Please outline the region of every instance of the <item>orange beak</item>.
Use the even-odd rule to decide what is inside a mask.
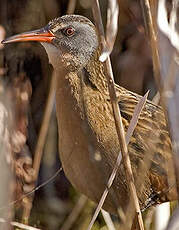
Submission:
[[[42,42],[46,42],[51,43],[52,41],[55,37],[53,33],[45,28],[43,28],[41,29],[32,31],[23,33],[16,35],[10,37],[2,41],[1,43],[4,44],[16,42],[34,41]]]

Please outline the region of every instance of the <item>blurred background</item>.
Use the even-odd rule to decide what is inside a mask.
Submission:
[[[29,43],[16,43],[5,46],[0,45],[0,94],[1,100],[4,105],[8,105],[10,126],[8,132],[12,134],[13,138],[8,139],[11,143],[12,148],[6,151],[9,155],[7,162],[8,167],[15,173],[15,180],[12,175],[5,184],[3,188],[10,188],[10,200],[6,197],[6,203],[16,200],[21,198],[23,194],[30,191],[33,187],[33,179],[32,160],[46,104],[52,72],[52,68],[48,63],[48,59],[45,51],[40,44],[27,42]],[[119,0],[119,19],[118,32],[114,48],[111,57],[115,80],[116,83],[132,91],[142,95],[150,88],[149,98],[152,99],[156,92],[156,88],[153,76],[151,52],[149,43],[145,33],[144,25],[141,8],[139,0]],[[71,185],[62,171],[51,181],[46,185],[36,191],[29,222],[30,225],[43,229],[54,230],[61,229],[65,230],[69,229],[78,230],[86,229],[88,225],[95,208],[95,204],[79,194]],[[93,21],[90,1],[82,0],[75,1],[61,0],[12,0],[4,0],[0,2],[0,40],[6,37],[19,33],[40,28],[47,24],[50,20],[74,11],[74,13],[86,16]],[[58,154],[58,136],[55,111],[55,105],[54,105],[43,153],[37,185],[38,185],[49,179],[59,169],[61,164]],[[26,205],[26,197],[14,205],[8,215],[20,222]],[[106,26],[107,0],[100,0],[103,22]],[[99,218],[92,229],[108,229],[101,215]],[[78,208],[74,213],[80,213],[76,217],[72,215],[72,221],[67,218],[71,215],[74,207]],[[151,5],[155,8],[157,0],[151,0]],[[117,226],[119,220],[115,217],[112,218]],[[151,217],[153,214],[153,210],[145,214]],[[147,221],[148,229],[152,229],[150,221]],[[146,216],[146,221],[150,219]]]

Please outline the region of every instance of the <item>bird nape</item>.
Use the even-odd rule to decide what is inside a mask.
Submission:
[[[120,144],[117,136],[107,84],[105,76],[105,69],[103,63],[99,62],[100,49],[97,32],[95,27],[90,20],[82,16],[76,15],[67,15],[49,22],[48,25],[41,29],[16,35],[6,39],[2,43],[4,44],[22,41],[38,41],[45,47],[50,62],[53,66],[56,74],[56,109],[59,133],[59,148],[60,158],[66,175],[70,181],[78,190],[86,195],[95,202],[98,202],[104,190],[115,163],[117,156],[120,151]],[[136,128],[128,146],[128,150],[132,166],[136,187],[141,209],[149,206],[149,201],[153,204],[165,202],[171,200],[177,199],[176,189],[169,182],[174,179],[170,169],[173,167],[171,141],[169,137],[164,114],[163,109],[148,100],[141,114]],[[130,200],[128,187],[125,176],[123,163],[120,164],[116,177],[105,202],[104,207],[109,212],[116,213],[117,208],[121,208],[125,211],[127,205]],[[116,85],[116,91],[119,96],[119,103],[125,131],[127,130],[135,108],[140,98],[140,96]],[[147,164],[146,158],[151,161]],[[141,177],[141,181],[137,179]]]

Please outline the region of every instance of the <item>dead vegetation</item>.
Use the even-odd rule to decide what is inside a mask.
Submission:
[[[124,131],[113,79],[120,85],[125,87],[142,95],[150,88],[149,98],[152,99],[158,90],[160,97],[159,103],[163,106],[167,119],[173,146],[174,169],[170,168],[172,176],[174,171],[177,183],[176,188],[178,192],[179,178],[179,132],[179,98],[178,91],[179,83],[177,77],[179,73],[179,66],[178,55],[179,45],[178,14],[179,4],[177,0],[169,1],[136,0],[101,1],[93,0],[91,4],[81,0],[58,1],[34,0],[29,1],[23,0],[20,5],[18,1],[5,0],[0,2],[0,36],[10,35],[44,26],[49,20],[60,15],[74,13],[81,14],[90,18],[95,22],[99,32],[103,51],[100,60],[105,62],[108,80],[108,84],[118,136],[121,145],[121,149],[114,169],[109,179],[103,195],[97,207],[90,201],[82,195],[78,194],[71,186],[62,172],[58,155],[58,134],[56,126],[55,107],[54,102],[55,82],[51,68],[48,64],[48,59],[43,49],[37,45],[27,44],[19,44],[6,47],[0,46],[0,140],[1,144],[0,161],[1,169],[0,212],[0,229],[11,229],[13,225],[20,229],[46,229],[53,230],[60,229],[65,230],[72,229],[76,230],[95,229],[133,229],[160,230],[158,226],[154,226],[154,209],[152,208],[141,213],[128,153],[127,146],[137,124],[138,119],[148,97],[148,93],[141,99],[135,110],[126,135]],[[122,158],[124,162],[126,178],[131,195],[131,199],[125,213],[119,209],[119,218],[100,212],[106,196],[113,181]],[[169,221],[168,230],[178,229],[178,207]],[[143,174],[135,184],[142,188],[142,178],[148,170],[141,167],[140,169]],[[169,186],[175,186],[175,178],[169,175]],[[147,156],[145,160],[148,168],[150,167],[150,162]],[[172,203],[171,206],[173,210],[176,205]],[[104,34],[103,24],[106,29]],[[112,68],[110,60],[109,54],[112,61]]]

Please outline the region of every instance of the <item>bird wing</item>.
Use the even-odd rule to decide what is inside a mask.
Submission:
[[[172,191],[168,192],[173,185],[175,179],[174,178],[172,155],[172,147],[164,112],[161,107],[148,100],[147,101],[139,117],[138,122],[132,137],[128,146],[128,150],[130,155],[131,162],[133,162],[133,168],[134,174],[139,175],[137,171],[142,169],[142,165],[149,168],[150,172],[149,175],[150,183],[155,194],[163,191],[162,198],[166,195],[165,200],[173,199],[169,196],[175,196]],[[119,105],[124,126],[126,132],[134,112],[135,107],[141,98],[138,94],[136,94],[116,85],[116,89],[117,95],[119,99]]]

